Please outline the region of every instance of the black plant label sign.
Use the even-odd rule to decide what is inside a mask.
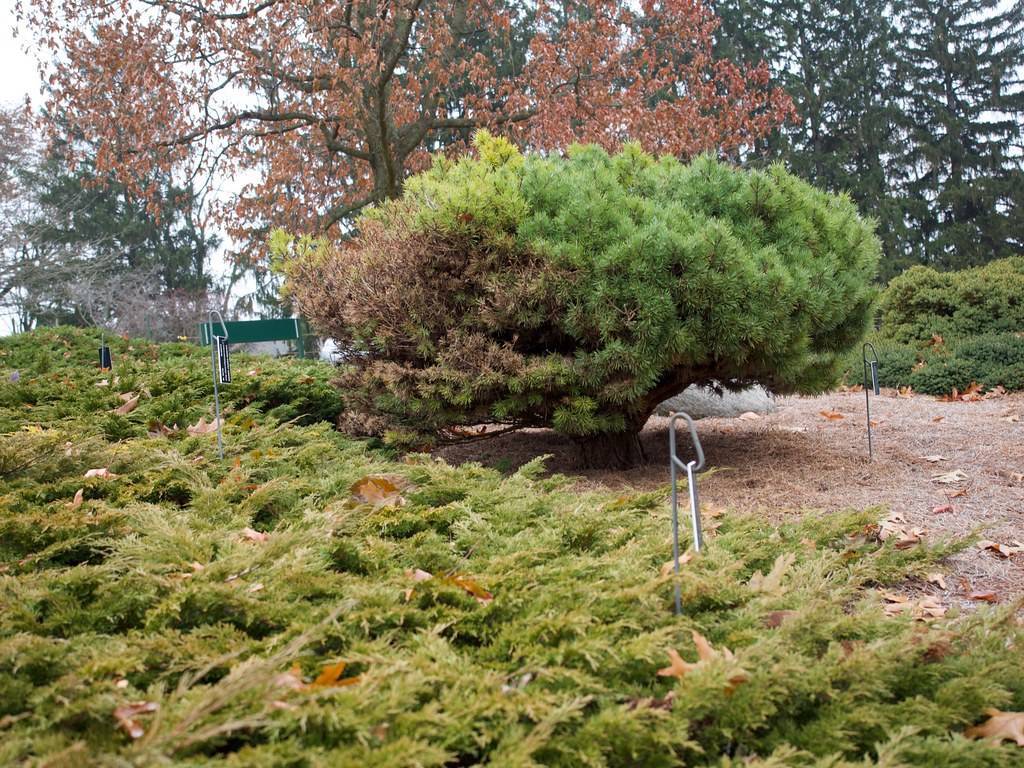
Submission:
[[[227,337],[221,336],[214,336],[213,340],[215,347],[216,353],[219,383],[225,384],[231,382],[230,354],[230,350]]]

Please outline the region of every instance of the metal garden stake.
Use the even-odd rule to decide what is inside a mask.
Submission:
[[[214,391],[216,428],[219,457],[222,461],[224,457],[223,446],[221,417],[218,383],[231,383],[228,343],[228,332],[221,315],[218,310],[210,310],[209,315],[209,329],[211,337],[211,360]],[[223,332],[223,336],[213,335],[213,326],[214,316],[215,314]]]
[[[99,349],[99,354],[100,368],[103,370],[108,370],[112,368],[112,364],[110,348],[105,341],[105,332],[101,332],[101,345]]]
[[[880,395],[880,390],[878,378],[878,359],[873,345],[869,342],[863,345],[862,354],[864,381],[863,385],[865,393],[866,403],[867,433],[869,456],[869,460],[873,460],[873,454],[872,431],[870,411],[870,394],[872,390],[875,395]],[[867,358],[869,348],[871,353],[871,359]]]
[[[679,469],[685,470],[687,475],[694,549],[699,552],[702,547],[702,534],[697,487],[695,476],[704,466],[705,459],[693,419],[685,412],[674,413],[670,421],[669,442],[671,486],[671,503],[673,542],[673,561],[675,575],[679,576],[679,532],[677,475]],[[687,423],[697,459],[684,464],[677,456],[676,423],[680,419],[684,419]],[[682,615],[681,597],[681,590],[678,578],[676,578],[674,594],[676,615]]]

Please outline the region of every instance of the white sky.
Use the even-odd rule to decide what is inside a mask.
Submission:
[[[38,104],[40,83],[36,64],[33,57],[26,53],[24,49],[28,41],[24,36],[15,37],[15,26],[14,0],[0,0],[0,102],[6,106],[23,103],[26,96],[30,97],[34,104]]]

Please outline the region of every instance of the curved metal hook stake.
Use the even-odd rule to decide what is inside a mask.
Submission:
[[[876,396],[880,394],[878,375],[879,362],[874,346],[869,342],[865,342],[862,347],[863,374],[864,378],[863,384],[865,393],[866,406],[867,431],[869,454],[869,461],[873,459],[873,447],[870,408],[870,392],[873,391]],[[869,348],[871,353],[871,359],[867,358]]]
[[[672,490],[671,495],[671,505],[673,536],[673,554],[674,574],[679,577],[679,539],[677,471],[682,468],[687,474],[694,547],[695,551],[700,551],[703,544],[696,479],[695,474],[705,466],[705,458],[693,419],[686,413],[680,412],[673,415],[670,420],[669,442],[670,454],[670,470]],[[687,423],[697,459],[684,464],[677,455],[676,424],[679,419],[684,419]],[[682,613],[680,584],[677,577],[674,591],[675,611],[678,616]]]
[[[208,331],[210,335],[211,359],[215,404],[215,417],[219,458],[223,460],[224,456],[219,397],[217,361],[217,344],[214,339],[213,328],[215,314],[223,332],[223,336],[226,342],[228,338],[228,332],[221,314],[218,310],[210,310],[208,314]]]

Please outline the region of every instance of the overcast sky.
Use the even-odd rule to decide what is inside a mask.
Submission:
[[[27,41],[24,36],[14,37],[14,0],[0,0],[0,17],[2,24],[0,31],[0,102],[6,106],[23,102],[26,96],[32,97],[34,104],[39,102],[39,79],[35,62],[24,50]]]

